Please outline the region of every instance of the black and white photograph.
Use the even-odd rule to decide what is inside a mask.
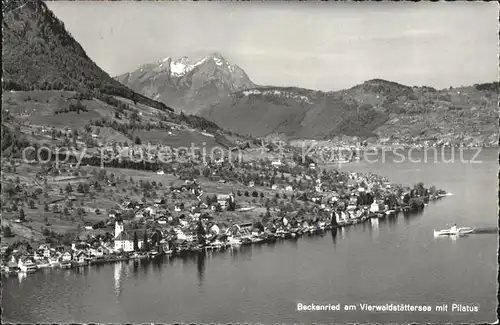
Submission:
[[[2,0],[1,228],[1,323],[196,324],[447,324],[498,323],[499,179],[499,2],[285,1],[74,1]]]

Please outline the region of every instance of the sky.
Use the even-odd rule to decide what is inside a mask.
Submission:
[[[344,3],[322,2],[159,2],[136,1],[102,2],[56,1],[46,3],[94,61],[112,76],[135,70],[141,65],[169,57],[176,59],[184,56],[195,57],[211,52],[220,52],[229,62],[243,68],[254,83],[261,85],[294,86],[327,91],[347,88],[371,79],[380,78],[412,86],[428,85],[437,88],[454,87],[498,80],[498,4],[494,2],[435,3],[425,2],[358,2]]]

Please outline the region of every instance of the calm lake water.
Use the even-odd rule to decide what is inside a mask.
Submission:
[[[319,236],[301,238],[296,241],[286,241],[204,254],[195,254],[185,258],[166,258],[158,262],[127,262],[75,270],[46,270],[31,274],[24,278],[13,277],[3,280],[3,317],[12,322],[111,322],[115,323],[170,322],[219,322],[304,323],[412,321],[489,322],[496,320],[497,264],[497,234],[478,234],[457,238],[433,238],[433,228],[442,229],[456,223],[460,226],[497,227],[497,149],[483,150],[478,159],[482,164],[429,162],[420,164],[387,162],[375,164],[359,163],[341,166],[343,170],[379,173],[398,183],[414,184],[419,180],[455,194],[428,205],[423,213],[409,217],[399,216],[391,220],[381,220],[377,226],[367,223]],[[458,303],[479,305],[479,313],[442,312],[423,312],[377,313],[360,311],[360,303],[382,304],[393,303],[432,305]],[[297,312],[297,302],[309,303],[358,304],[358,311]],[[471,159],[475,152],[466,152],[464,157]]]

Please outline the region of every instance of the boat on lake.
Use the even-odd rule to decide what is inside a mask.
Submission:
[[[37,263],[37,268],[46,268],[51,267],[51,263],[47,260],[42,260]]]
[[[148,255],[147,254],[135,253],[130,256],[131,259],[144,259],[148,258]]]
[[[468,227],[457,228],[456,225],[448,229],[438,230],[434,230],[434,236],[443,236],[464,235],[472,233],[474,230],[474,228]]]
[[[150,251],[148,254],[149,257],[151,258],[155,258],[161,254],[157,251]]]

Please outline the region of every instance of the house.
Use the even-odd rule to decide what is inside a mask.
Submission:
[[[90,246],[90,245],[84,242],[72,242],[72,244],[71,246],[73,251],[80,251],[87,250]]]
[[[93,228],[92,224],[88,222],[87,223],[86,221],[84,226],[86,230],[92,230]]]
[[[195,240],[196,236],[193,233],[189,232],[185,232],[179,229],[176,229],[177,239],[180,240],[186,241],[190,242]]]
[[[162,224],[163,225],[167,224],[167,219],[164,217],[162,217],[157,220],[158,224]]]
[[[216,224],[215,223],[209,227],[209,230],[214,233],[218,235],[220,232],[220,227]]]
[[[217,195],[217,202],[223,209],[227,207],[229,199],[230,200],[234,200],[234,195],[232,194],[221,194]]]
[[[273,190],[277,190],[278,189],[278,185],[277,184],[273,184],[271,188]]]
[[[281,166],[282,164],[281,160],[276,160],[278,161],[272,161],[271,164],[273,167],[277,168]]]
[[[293,187],[291,185],[287,185],[289,186],[286,186],[285,191],[289,191],[289,192],[293,191]]]
[[[38,250],[35,250],[33,254],[33,258],[35,261],[40,260],[44,258],[44,251],[40,249],[36,249]]]
[[[83,264],[87,263],[87,260],[91,257],[88,254],[83,251],[79,251],[75,256],[75,259],[73,260],[79,264]]]
[[[160,170],[156,172],[158,173],[156,174],[160,175],[164,175],[164,171],[162,170]]]
[[[255,182],[254,181],[250,181],[248,185],[250,187],[254,187],[255,186]]]
[[[61,256],[60,259],[63,262],[67,262],[72,261],[73,257],[73,254],[69,251],[64,252]]]
[[[166,201],[164,199],[160,198],[159,199],[155,199],[154,202],[155,206],[162,205],[166,204]]]
[[[103,247],[99,246],[100,247],[94,248],[89,249],[89,255],[95,257],[103,257],[105,252],[105,249]]]
[[[253,228],[253,223],[249,222],[250,223],[245,223],[238,225],[237,224],[239,234],[244,235],[251,235],[251,232]]]

